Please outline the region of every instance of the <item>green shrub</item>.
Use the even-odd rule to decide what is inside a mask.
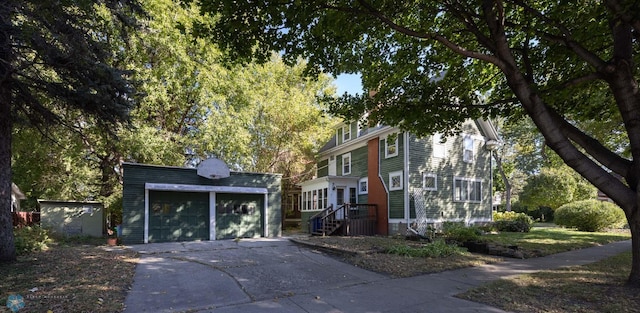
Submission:
[[[443,225],[443,238],[449,242],[454,242],[459,244],[470,241],[477,241],[482,233],[482,232],[478,227],[472,226],[467,227],[463,223],[445,222]]]
[[[508,232],[529,232],[533,225],[533,221],[531,217],[524,213],[519,213],[511,211],[512,212],[494,212],[493,214],[494,226],[497,231]]]
[[[39,226],[25,226],[23,227],[18,227],[14,228],[14,234],[16,253],[20,255],[26,254],[32,252],[42,251],[47,249],[48,245],[51,241],[48,230],[44,229]]]
[[[455,245],[447,244],[444,240],[440,239],[421,247],[411,247],[407,245],[396,245],[386,249],[386,253],[393,254],[410,257],[426,257],[430,258],[441,257],[446,257],[455,254],[461,254],[467,251],[466,250]]]
[[[607,228],[616,228],[623,227],[627,222],[623,210],[613,203],[596,200],[582,200],[563,205],[556,210],[554,220],[557,225],[568,227],[574,227],[581,231],[587,231],[592,232],[601,231]]]

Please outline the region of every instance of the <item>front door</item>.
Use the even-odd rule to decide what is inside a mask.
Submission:
[[[338,187],[336,190],[336,205],[337,203],[336,209],[337,209],[343,206],[347,201],[347,195],[346,191],[344,187]],[[344,219],[344,210],[339,210],[341,211],[337,212],[336,217],[338,219]]]

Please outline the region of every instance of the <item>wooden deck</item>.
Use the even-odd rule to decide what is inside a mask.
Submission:
[[[345,204],[335,209],[330,207],[315,215],[309,219],[309,227],[311,234],[323,236],[335,235],[348,236],[368,236],[376,234],[377,213],[377,206],[374,204]]]

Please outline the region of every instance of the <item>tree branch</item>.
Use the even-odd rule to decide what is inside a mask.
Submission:
[[[346,8],[328,5],[323,5],[323,8],[356,14],[367,15],[374,17],[381,21],[383,24],[388,26],[392,29],[407,36],[420,39],[434,40],[448,48],[455,53],[467,57],[482,60],[496,65],[502,68],[503,64],[502,61],[494,56],[467,49],[451,41],[443,35],[436,33],[430,33],[420,32],[400,25],[394,22],[381,12],[374,8],[371,4],[364,0],[359,0],[357,1],[365,10],[358,10],[351,8]]]

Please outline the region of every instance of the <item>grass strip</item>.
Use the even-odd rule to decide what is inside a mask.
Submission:
[[[546,312],[550,313],[569,312],[594,313],[609,312],[613,313],[628,312],[640,312],[640,294],[636,288],[625,287],[628,271],[631,266],[631,251],[587,265],[556,269],[502,279],[457,295],[460,298],[487,304],[507,311],[528,313],[529,312]]]

